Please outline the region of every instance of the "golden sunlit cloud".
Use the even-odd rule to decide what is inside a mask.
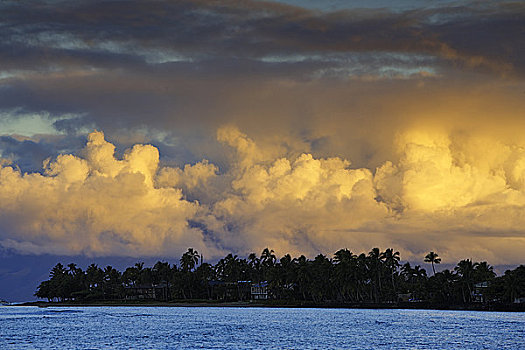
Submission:
[[[227,150],[231,150],[229,170],[223,171],[207,160],[179,168],[159,166],[159,152],[155,146],[138,144],[124,152],[122,158],[115,157],[115,146],[104,139],[104,133],[96,131],[90,134],[86,145],[79,155],[64,154],[45,162],[43,173],[23,173],[15,166],[3,161],[0,173],[0,245],[26,253],[144,256],[177,255],[191,245],[209,257],[219,256],[226,251],[244,253],[270,246],[280,252],[314,254],[320,251],[330,253],[343,246],[360,252],[375,246],[395,246],[408,259],[418,259],[424,251],[438,250],[447,262],[467,257],[488,260],[496,264],[519,263],[525,244],[522,228],[525,224],[525,151],[522,145],[510,144],[475,134],[454,135],[449,132],[422,128],[408,128],[397,136],[393,146],[398,155],[396,161],[385,161],[378,169],[353,168],[350,161],[338,157],[318,158],[307,152],[297,155],[277,154],[275,148],[266,149],[235,127],[227,126],[218,130],[217,137]],[[488,151],[479,151],[480,141]]]
[[[198,204],[184,200],[180,189],[166,187],[153,187],[153,178],[157,176],[159,156],[157,149],[149,145],[136,145],[125,153],[122,160],[114,158],[114,145],[104,140],[103,132],[94,132],[89,135],[88,142],[82,153],[84,157],[61,155],[51,162],[45,162],[44,173],[23,174],[13,166],[3,166],[0,173],[0,217],[3,234],[1,245],[17,249],[22,252],[39,253],[105,255],[150,255],[166,253],[180,244],[203,247],[201,233],[188,227],[188,220],[194,217],[199,208]]]

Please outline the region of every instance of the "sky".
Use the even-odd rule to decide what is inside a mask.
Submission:
[[[174,262],[191,246],[211,262],[231,252],[243,256],[270,246],[278,254],[307,255],[330,254],[343,247],[357,253],[394,247],[405,260],[421,263],[425,254],[435,250],[447,265],[468,258],[501,266],[524,264],[525,233],[525,4],[520,1],[432,1],[428,0],[320,1],[214,1],[208,0],[186,1],[43,1],[36,3],[6,0],[0,2],[0,273],[4,286],[24,282],[32,291],[58,259],[120,263],[161,258]],[[15,298],[6,286],[0,292]]]

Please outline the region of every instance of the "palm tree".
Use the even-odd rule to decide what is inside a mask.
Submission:
[[[250,277],[253,281],[260,282],[260,277],[261,279],[260,272],[260,261],[256,254],[257,253],[251,253],[249,254],[248,259],[248,265],[250,269]]]
[[[124,272],[122,278],[124,283],[129,286],[136,286],[139,282],[139,270],[135,267],[128,267]],[[89,276],[89,274],[90,266],[87,271]]]
[[[200,285],[202,287],[205,289],[207,298],[211,300],[213,293],[213,286],[210,285],[210,281],[214,280],[216,277],[215,272],[212,265],[208,263],[201,263],[195,271],[196,278]]]
[[[433,296],[434,301],[441,303],[454,303],[458,301],[457,296],[455,292],[456,287],[459,276],[447,269],[439,272],[430,279],[430,283],[427,288]]]
[[[417,299],[422,299],[424,293],[425,287],[425,283],[427,280],[427,275],[426,270],[417,265],[416,264],[412,270],[412,274],[414,283],[414,297],[419,298]]]
[[[47,298],[49,303],[50,302],[54,299],[54,295],[52,294],[51,285],[51,281],[48,280],[46,281],[41,282],[37,289],[37,290],[34,295],[35,296],[39,298]]]
[[[153,278],[155,283],[165,282],[168,283],[171,272],[171,268],[169,263],[165,262],[157,261],[153,267],[152,271],[153,273]]]
[[[68,272],[71,276],[75,276],[82,272],[83,271],[79,268],[77,266],[75,263],[71,263],[67,265],[68,267]]]
[[[417,265],[412,268],[409,262],[406,262],[401,269],[401,272],[407,287],[407,292],[412,293],[412,297],[417,299],[421,299],[423,295],[424,286],[427,278],[426,270]]]
[[[189,291],[190,300],[193,298],[193,287],[195,284],[195,276],[191,273],[195,268],[199,262],[200,256],[198,252],[192,248],[188,248],[187,252],[183,254],[180,260],[181,267],[182,291],[183,296],[186,300],[186,295],[185,290]]]
[[[413,274],[415,278],[415,280],[419,282],[420,281],[425,280],[427,277],[426,270],[421,268],[419,265],[416,265],[413,269]]]
[[[52,269],[50,273],[50,277],[53,278],[59,278],[65,275],[66,273],[66,271],[64,267],[61,263],[57,263]]]
[[[357,256],[347,249],[341,249],[335,253],[333,260],[335,264],[334,269],[334,279],[335,283],[339,288],[341,296],[344,300],[348,295],[352,300],[353,298],[351,294],[353,290],[357,292],[356,277]]]
[[[52,296],[58,298],[60,302],[66,298],[68,293],[67,288],[67,276],[68,278],[67,271],[61,263],[57,263],[52,269],[50,273],[50,285]]]
[[[372,287],[372,293],[374,297],[374,302],[378,303],[381,295],[381,276],[383,272],[383,262],[381,257],[381,253],[379,248],[373,248],[369,253],[367,257],[368,266],[368,273],[369,271]]]
[[[274,265],[276,261],[276,257],[274,254],[274,250],[270,250],[269,248],[266,248],[262,251],[260,260],[263,265],[268,266],[272,266]]]
[[[260,260],[262,276],[263,281],[268,279],[269,271],[273,268],[275,264],[277,259],[274,253],[274,250],[270,250],[269,248],[265,248],[262,252],[261,255]]]
[[[280,270],[281,274],[280,275],[282,282],[282,284],[287,291],[289,291],[295,279],[295,259],[292,259],[291,254],[285,254],[280,260]]]
[[[355,271],[356,285],[356,297],[358,301],[365,301],[365,293],[368,299],[368,300],[372,300],[372,289],[365,288],[372,282],[372,278],[369,272],[369,265],[368,258],[365,253],[361,253],[356,259],[356,267]]]
[[[523,290],[520,285],[519,270],[520,268],[524,272],[525,270],[522,265],[514,270],[506,270],[504,275],[502,278],[503,280],[504,296],[507,302],[514,302],[515,298],[519,297],[522,290]]]
[[[330,286],[330,281],[332,278],[332,265],[331,261],[327,257],[322,254],[318,254],[312,262],[310,266],[312,275],[312,280],[310,284],[310,291],[314,302],[320,302],[324,301],[329,300],[331,296],[332,290]]]
[[[191,272],[199,262],[200,256],[198,252],[192,248],[188,248],[187,252],[183,254],[180,260],[182,270],[184,271]]]
[[[122,286],[121,274],[119,271],[108,265],[103,271],[103,278],[104,292],[108,295],[110,299],[114,299],[120,297],[123,291]]]
[[[392,248],[388,248],[385,252],[381,253],[381,258],[384,262],[385,266],[390,270],[392,286],[395,295],[395,289],[394,274],[397,269],[399,266],[400,257],[400,253],[398,252],[394,252]]]
[[[165,262],[157,261],[152,270],[154,283],[159,283],[164,282],[166,285],[166,292],[165,297],[167,301],[170,297],[170,286],[171,268],[169,263]]]
[[[296,268],[296,281],[298,285],[298,289],[303,299],[303,300],[307,300],[307,294],[309,291],[309,285],[312,279],[310,267],[311,263],[303,254],[299,258],[295,259],[296,261],[295,270]]]
[[[101,282],[102,278],[100,277],[101,275],[100,268],[95,264],[93,263],[87,268],[86,273],[86,280],[87,286],[89,290],[93,289],[99,286]]]
[[[406,262],[401,268],[401,275],[403,278],[405,282],[412,282],[413,278],[413,269],[410,263],[411,262]]]
[[[460,261],[454,269],[460,277],[462,292],[463,299],[464,303],[470,302],[470,298],[472,293],[472,286],[474,282],[474,265],[470,259],[467,259]],[[468,294],[465,294],[465,285],[467,288]]]
[[[220,260],[217,264],[215,273],[221,280],[229,282],[234,282],[238,281],[241,277],[241,273],[240,260],[237,255],[230,254]]]
[[[293,297],[295,286],[296,260],[292,258],[290,254],[286,254],[269,270],[267,278],[268,286],[270,289],[272,294],[279,299],[289,299]]]
[[[425,256],[424,262],[431,263],[432,265],[433,272],[434,276],[436,274],[434,264],[438,264],[441,262],[441,258],[438,257],[438,254],[432,251]]]
[[[67,265],[68,269],[67,270],[66,281],[67,287],[66,287],[68,298],[73,299],[78,297],[83,288],[84,280],[85,275],[80,267],[79,269],[75,263],[71,263]]]
[[[475,283],[476,282],[483,282],[492,280],[495,276],[496,275],[493,270],[493,267],[491,266],[486,262],[478,262],[474,264]]]

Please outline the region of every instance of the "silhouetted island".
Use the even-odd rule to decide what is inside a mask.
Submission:
[[[62,305],[185,305],[330,307],[401,308],[465,309],[488,310],[525,311],[525,266],[521,265],[513,270],[508,270],[501,276],[497,276],[488,262],[473,262],[468,259],[458,262],[454,269],[435,272],[435,265],[442,261],[434,251],[427,254],[424,261],[432,265],[432,276],[428,276],[426,270],[419,265],[413,266],[409,263],[400,264],[400,254],[392,249],[382,251],[374,247],[368,254],[362,253],[357,255],[346,249],[338,250],[331,259],[321,254],[310,260],[303,255],[293,259],[288,253],[278,260],[273,250],[266,248],[259,257],[253,252],[245,260],[231,253],[213,265],[203,262],[200,254],[190,247],[182,256],[178,265],[160,261],[150,268],[139,262],[122,273],[109,265],[103,269],[92,263],[85,271],[72,263],[65,267],[59,263],[51,269],[49,280],[44,281],[38,286],[35,296]]]

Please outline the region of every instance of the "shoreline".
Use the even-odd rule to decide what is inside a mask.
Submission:
[[[427,303],[363,303],[357,304],[335,303],[291,303],[269,302],[224,302],[204,301],[200,300],[198,301],[174,301],[170,302],[156,301],[110,301],[76,302],[72,301],[62,302],[52,302],[38,301],[18,303],[9,306],[34,306],[43,308],[52,307],[156,307],[229,307],[252,308],[313,308],[336,309],[395,309],[418,310],[483,311],[508,312],[525,312],[525,304],[481,304],[459,305],[438,305]]]

